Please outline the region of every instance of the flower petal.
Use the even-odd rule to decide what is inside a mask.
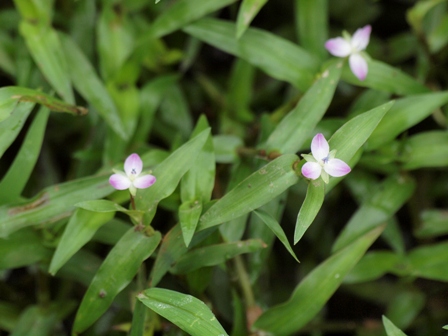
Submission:
[[[318,163],[312,162],[308,162],[303,165],[301,170],[303,175],[304,176],[311,179],[315,180],[316,179],[321,175],[322,167]]]
[[[152,175],[148,174],[147,175],[143,175],[138,177],[133,181],[133,185],[137,188],[142,189],[147,188],[154,184],[156,182],[156,178]]]
[[[362,81],[366,78],[368,72],[368,68],[367,61],[359,54],[352,54],[349,59],[349,64],[351,69],[353,73],[358,79]]]
[[[328,40],[325,44],[325,48],[333,55],[339,57],[344,57],[348,56],[351,52],[352,48],[349,42],[343,38],[342,37],[339,37]]]
[[[311,152],[315,159],[319,161],[324,159],[328,157],[329,153],[329,147],[328,143],[322,133],[318,133],[313,139],[311,145]]]
[[[337,177],[343,176],[347,174],[351,171],[350,167],[343,161],[339,159],[330,159],[327,164],[324,165],[324,169],[330,176]]]
[[[367,46],[369,42],[371,31],[371,27],[372,26],[368,25],[364,27],[357,30],[356,31],[353,35],[351,42],[352,43],[352,47],[356,49],[357,51],[361,51],[365,49]]]
[[[143,166],[143,165],[142,161],[138,154],[134,153],[133,153],[126,159],[124,165],[124,169],[127,175],[130,176],[131,174],[137,176],[141,173]]]
[[[109,177],[109,182],[112,186],[112,187],[118,190],[123,190],[127,189],[131,186],[131,182],[129,178],[128,177],[121,174],[114,174]]]

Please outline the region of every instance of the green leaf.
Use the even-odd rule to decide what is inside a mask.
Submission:
[[[417,124],[431,114],[436,109],[448,103],[448,92],[439,92],[433,93],[412,96],[396,100],[394,105],[389,112],[381,122],[373,133],[367,144],[369,150],[375,149],[384,144],[392,140],[398,135],[404,131]]]
[[[240,183],[217,202],[206,212],[202,216],[197,230],[202,230],[231,220],[239,217],[256,209],[271,200],[297,182],[298,178],[293,166],[298,162],[298,156],[291,154],[287,154],[279,157],[266,165],[251,175]]]
[[[190,169],[182,178],[181,183],[181,201],[191,201],[198,200],[204,203],[210,201],[215,181],[215,160],[212,136],[209,135],[204,145],[196,158],[195,163]],[[193,138],[210,127],[205,116],[201,116],[191,136]]]
[[[407,201],[414,191],[415,187],[415,183],[413,179],[407,176],[395,175],[388,178],[378,185],[376,189],[372,191],[370,196],[361,206],[351,218],[337,238],[333,246],[333,251],[337,251],[372,229],[384,223]]]
[[[139,294],[137,298],[153,311],[167,319],[192,336],[223,336],[227,334],[208,307],[201,301],[192,296],[165,289],[157,288],[150,288]]]
[[[149,33],[153,36],[159,38],[171,33],[181,28],[191,22],[195,21],[232,3],[236,2],[236,0],[208,0],[204,2],[203,0],[178,0],[160,15],[157,18],[152,25]]]
[[[144,220],[145,223],[150,223],[155,213],[158,203],[163,199],[169,196],[174,191],[183,175],[195,164],[195,160],[209,137],[210,129],[206,129],[179,148],[155,168],[152,174],[157,178],[157,181],[151,188],[139,190],[135,198],[136,205],[137,209],[147,211]]]
[[[329,20],[328,17],[328,5],[326,0],[296,0],[296,22],[298,35],[300,43],[305,49],[318,56],[322,61],[327,55],[327,51],[324,46],[327,39],[328,25]]]
[[[20,24],[20,31],[35,62],[51,85],[54,90],[67,102],[71,104],[75,102],[70,80],[68,73],[68,66],[56,31],[52,28],[43,24],[36,24],[23,20]]]
[[[400,261],[400,256],[392,252],[388,251],[373,251],[365,255],[345,278],[344,281],[345,284],[352,284],[359,283],[376,280],[382,276],[386,273],[393,269],[395,264]]]
[[[6,105],[10,105],[10,108],[5,108],[6,106],[0,103],[0,159],[6,150],[16,138],[19,133],[22,129],[34,105],[33,103],[25,102],[19,102],[15,99],[10,99],[10,94],[5,89],[7,88],[0,88],[0,102],[6,103]]]
[[[234,135],[226,134],[219,135],[213,136],[213,146],[215,151],[216,163],[233,163],[238,160],[238,148],[243,146],[243,140],[239,137]]]
[[[108,213],[112,212],[115,213],[116,211],[124,213],[131,217],[135,222],[140,223],[144,211],[134,210],[129,210],[123,207],[118,204],[108,200],[92,200],[88,201],[80,202],[73,206],[94,212],[104,213]]]
[[[73,328],[73,332],[82,332],[95,322],[109,307],[117,294],[123,290],[132,280],[137,272],[143,261],[147,259],[154,251],[158,245],[161,239],[161,233],[156,231],[153,235],[149,237],[131,227],[128,231],[109,253],[93,279],[85,295],[77,312]]]
[[[105,86],[98,77],[94,68],[80,49],[68,35],[64,34],[59,34],[59,36],[65,56],[70,65],[68,72],[76,89],[86,101],[90,103],[112,129],[123,139],[128,139],[130,134],[124,129],[122,121],[116,107]]]
[[[387,336],[406,336],[406,334],[397,327],[384,315],[382,315],[382,321],[387,334]]]
[[[294,235],[294,245],[301,239],[305,232],[314,220],[318,213],[323,203],[325,194],[325,184],[323,180],[319,178],[319,179],[309,182],[306,196],[304,201],[301,207],[297,217]]]
[[[342,74],[342,79],[352,84],[360,86],[366,87],[380,91],[384,91],[400,95],[412,95],[430,92],[430,89],[417,81],[412,77],[389,65],[375,60],[368,60],[368,74],[365,80],[361,81],[354,76],[347,64],[344,67]]]
[[[134,308],[132,316],[132,321],[131,330],[130,330],[128,335],[131,336],[141,336],[145,334],[145,325],[146,313],[147,309],[145,305],[140,301],[136,299],[134,306]]]
[[[269,32],[257,29],[249,28],[241,38],[236,39],[236,29],[235,24],[217,19],[203,18],[182,29],[187,33],[219,49],[245,60],[251,64],[258,67],[274,78],[286,81],[304,91],[311,85],[314,78],[314,74],[318,69],[319,63],[308,52],[296,45]],[[283,52],[265,52],[268,50],[280,50]]]
[[[83,107],[71,105],[61,101],[49,95],[39,91],[21,87],[12,86],[8,87],[4,87],[0,89],[0,101],[2,102],[0,106],[0,122],[7,118],[12,114],[21,113],[26,114],[27,109],[32,109],[33,104],[29,103],[37,103],[43,105],[52,111],[59,112],[66,112],[75,115],[81,116],[87,114],[87,109],[83,108]],[[22,104],[24,104],[23,111],[21,108]]]
[[[254,328],[280,335],[289,335],[298,331],[314,317],[317,315],[340,285],[345,276],[361,258],[369,247],[378,237],[384,227],[377,227],[358,238],[348,246],[334,254],[327,259],[306,276],[296,288],[288,301],[279,305],[273,307],[264,312],[255,323]]]
[[[282,228],[276,219],[271,216],[270,214],[265,211],[264,211],[260,209],[254,211],[254,212],[272,231],[282,243],[294,259],[298,262],[299,262],[298,258],[297,257],[292,249],[291,245],[290,245],[286,235]]]
[[[171,272],[175,274],[181,274],[190,272],[204,267],[208,267],[218,265],[241,254],[254,252],[266,247],[266,245],[260,239],[249,239],[249,240],[205,246],[193,250],[182,256],[175,265],[171,268]]]
[[[389,300],[387,309],[385,314],[390,317],[390,319],[394,321],[397,326],[403,329],[409,327],[415,320],[425,306],[426,304],[426,295],[422,292],[415,288],[411,288],[401,287],[397,293],[394,293],[392,300]]]
[[[0,269],[11,269],[31,265],[51,256],[51,251],[43,245],[41,237],[34,231],[29,229],[25,229],[11,234],[7,239],[0,238],[0,255],[2,256],[0,259]]]
[[[406,148],[403,160],[404,161],[403,168],[409,170],[427,167],[444,167],[448,166],[448,134],[444,131],[430,131],[421,133],[411,137],[406,142]]]
[[[421,238],[430,238],[444,235],[448,233],[448,212],[445,210],[431,209],[421,211],[421,226],[417,227],[414,233],[416,237]]]
[[[2,220],[0,223],[0,237],[5,237],[14,232],[28,226],[35,226],[54,221],[70,216],[74,208],[73,204],[86,200],[101,198],[111,193],[113,189],[109,184],[106,176],[94,176],[75,180],[46,188],[40,193],[33,198],[24,202],[5,205],[0,207],[0,217]]]
[[[295,153],[300,149],[304,142],[321,119],[327,110],[332,99],[337,85],[338,84],[341,71],[341,61],[334,61],[323,71],[319,78],[304,95],[294,109],[290,112],[282,120],[268,138],[266,145],[267,151],[277,151],[283,154]]]
[[[236,38],[239,39],[244,33],[254,18],[260,10],[266,3],[269,0],[243,0],[240,6],[236,22]]]
[[[181,204],[178,214],[179,216],[179,223],[181,227],[182,231],[183,238],[186,246],[188,247],[194,234],[200,217],[202,212],[202,202],[195,200],[193,201],[187,201]]]
[[[448,262],[448,242],[443,242],[435,244],[423,246],[413,249],[408,256],[408,261],[410,269],[410,275],[435,280],[447,282],[448,280],[448,272],[446,266]]]
[[[49,269],[49,273],[54,276],[58,270],[79,250],[87,243],[89,242],[99,227],[100,227],[114,217],[115,212],[110,213],[108,212],[94,212],[82,209],[77,209],[70,219],[66,227],[54,254]]]
[[[0,183],[0,203],[6,203],[16,200],[21,194],[33,170],[41,151],[41,147],[45,133],[49,113],[48,109],[42,107],[34,119],[16,156]]]

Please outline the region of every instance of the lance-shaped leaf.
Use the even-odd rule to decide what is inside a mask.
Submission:
[[[36,103],[43,105],[52,111],[57,112],[64,112],[80,116],[87,114],[87,109],[79,106],[75,106],[61,101],[49,95],[39,91],[27,88],[14,86],[10,86],[8,87],[4,87],[0,89],[0,96],[1,100],[0,107],[0,121],[4,120],[14,113],[20,113],[19,105],[25,104],[23,113],[30,108]]]
[[[409,170],[427,167],[444,167],[448,166],[448,134],[444,131],[430,131],[428,132],[420,133],[412,137],[406,142],[405,153],[403,154],[404,168]]]
[[[294,245],[301,239],[305,232],[314,220],[318,213],[323,203],[325,194],[325,184],[321,178],[310,182],[307,189],[307,193],[304,201],[301,207],[297,217],[294,235]]]
[[[80,49],[68,35],[59,34],[64,53],[70,65],[68,72],[77,91],[81,94],[84,99],[92,105],[111,128],[123,139],[127,139],[129,135],[123,127],[123,123],[119,115],[116,107],[105,86],[98,77],[94,68]]]
[[[288,41],[266,31],[250,28],[246,30],[245,34],[238,39],[236,37],[236,29],[235,24],[215,19],[203,18],[184,28],[185,32],[221,50],[241,58],[258,67],[274,78],[286,81],[304,91],[308,89],[314,79],[314,74],[318,69],[319,64],[308,52],[296,45]],[[266,50],[280,50],[283,52],[266,52]]]
[[[173,323],[186,332],[193,336],[226,336],[227,334],[206,304],[194,297],[193,296],[161,288],[150,288],[139,294],[137,298],[149,308]]]
[[[249,26],[252,21],[259,11],[265,5],[268,0],[243,0],[240,6],[238,13],[236,24],[236,37],[237,39],[241,37]]]
[[[159,201],[169,196],[177,187],[181,178],[195,163],[197,157],[208,138],[210,130],[206,129],[198,135],[179,148],[155,168],[152,174],[157,178],[157,181],[151,188],[139,190],[135,198],[137,208],[141,210],[147,211],[144,218],[144,223],[150,223],[155,213],[157,205]]]
[[[337,251],[353,241],[366,232],[384,223],[389,218],[394,215],[397,210],[407,201],[412,194],[415,188],[415,182],[410,177],[397,175],[388,178],[378,186],[376,190],[372,192],[371,196],[366,200],[352,217],[336,240],[333,246],[333,251]]]
[[[23,19],[20,25],[20,32],[24,38],[30,52],[37,65],[40,69],[55,91],[67,102],[71,104],[75,102],[68,70],[68,66],[56,31],[48,25],[40,23],[35,24]]]
[[[416,248],[410,252],[408,257],[409,271],[411,275],[429,279],[447,282],[448,280],[448,273],[446,269],[446,265],[448,258],[448,242],[442,242],[435,244],[429,245]]]
[[[393,324],[387,317],[383,315],[382,317],[382,321],[387,334],[387,336],[406,336],[406,334]]]
[[[16,87],[2,87],[0,90],[0,141],[0,154],[3,154],[4,150],[8,147],[22,127],[27,117],[35,104],[31,102],[22,101],[15,98],[16,94]],[[9,118],[14,119],[7,122],[4,121]]]
[[[277,126],[267,140],[266,147],[268,151],[276,150],[283,154],[290,153],[295,153],[302,147],[303,143],[308,137],[317,124],[322,118],[326,111],[333,97],[341,72],[342,62],[338,60],[331,63],[322,73],[319,78],[311,87],[300,100],[295,108],[286,116],[282,120]]]
[[[347,64],[344,67],[342,75],[342,79],[350,83],[360,86],[366,87],[380,91],[384,91],[401,95],[410,95],[430,92],[430,89],[419,82],[410,76],[395,68],[387,64],[373,60],[368,60],[368,74],[365,80],[361,81],[354,76]]]
[[[240,183],[217,202],[206,212],[202,216],[197,230],[202,230],[228,221],[239,217],[256,209],[271,200],[296,183],[298,178],[293,166],[298,162],[298,156],[291,154],[281,156],[255,172]]]
[[[6,203],[16,200],[21,194],[33,170],[41,151],[41,147],[44,136],[49,114],[48,109],[42,107],[34,119],[28,131],[19,151],[10,167],[0,183],[0,203]]]
[[[73,331],[78,333],[83,331],[95,322],[109,307],[117,294],[123,290],[132,280],[136,274],[143,261],[147,259],[154,251],[162,238],[160,232],[154,232],[152,236],[148,236],[131,228],[114,247],[109,253],[93,279],[83,299],[76,315]]]
[[[200,217],[202,213],[202,202],[195,200],[193,201],[187,201],[182,203],[179,208],[178,213],[179,219],[179,223],[182,229],[182,233],[185,245],[188,247],[192,239],[198,223]]]
[[[171,5],[168,9],[162,12],[152,24],[149,33],[153,36],[160,38],[181,28],[189,23],[197,20],[211,13],[232,3],[236,2],[236,0],[210,0],[206,1],[200,0],[179,0]]]
[[[372,150],[392,140],[398,135],[404,131],[417,124],[431,114],[436,109],[448,103],[448,92],[438,92],[426,94],[417,95],[396,100],[394,105],[375,130],[367,143],[368,149]]]
[[[72,205],[81,201],[101,198],[111,193],[113,189],[109,184],[106,176],[93,176],[72,181],[49,187],[45,189],[35,197],[24,202],[9,204],[0,207],[0,217],[2,220],[0,223],[0,237],[5,237],[12,233],[24,227],[33,226],[55,221],[70,216],[75,207]]]
[[[285,233],[280,225],[275,218],[274,218],[267,212],[260,209],[254,211],[254,212],[272,231],[282,243],[294,259],[298,262],[299,262],[289,242]]]
[[[187,273],[203,267],[208,267],[218,265],[238,255],[248,253],[254,252],[267,246],[260,239],[248,239],[250,240],[206,246],[198,248],[191,251],[181,257],[171,270],[172,273],[177,274]]]
[[[279,335],[291,335],[298,331],[319,313],[333,293],[337,290],[346,274],[353,268],[369,247],[377,238],[384,228],[384,226],[375,229],[358,238],[348,246],[331,256],[318,266],[300,282],[289,299],[284,303],[273,307],[264,312],[254,324],[255,328],[270,332]]]
[[[53,256],[49,269],[49,273],[53,275],[83,246],[91,240],[97,230],[104,224],[113,218],[115,212],[97,212],[81,209],[77,209],[69,221]]]

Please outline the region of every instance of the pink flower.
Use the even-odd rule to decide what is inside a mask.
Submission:
[[[109,179],[109,183],[113,186],[112,187],[118,190],[122,190],[129,189],[132,196],[135,196],[137,191],[136,189],[144,189],[149,187],[155,183],[156,179],[153,175],[147,174],[140,175],[142,171],[143,164],[141,159],[138,154],[133,153],[125,160],[124,167],[124,172],[114,170],[115,174],[111,175]]]
[[[349,56],[349,65],[354,75],[361,81],[366,78],[368,71],[368,67],[366,59],[362,55],[361,51],[365,50],[369,42],[371,30],[371,26],[368,25],[355,31],[352,37],[348,36],[334,38],[329,40],[325,44],[325,48],[333,55],[339,57],[345,57]]]
[[[303,165],[301,170],[303,175],[308,178],[314,180],[321,176],[325,183],[329,183],[329,176],[338,177],[348,174],[351,170],[349,166],[342,160],[334,158],[336,152],[335,150],[330,152],[328,143],[323,135],[320,133],[313,138],[311,145],[311,149],[312,155],[306,154],[302,154],[302,157],[308,162]]]

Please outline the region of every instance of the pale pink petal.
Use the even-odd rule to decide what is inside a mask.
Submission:
[[[126,160],[124,165],[124,169],[127,175],[130,176],[131,174],[135,175],[139,175],[141,173],[143,165],[142,161],[139,156],[138,154],[132,153]]]
[[[364,27],[359,29],[353,34],[351,42],[353,47],[354,48],[358,51],[364,50],[367,46],[369,42],[371,31],[371,27],[372,26],[368,25]]]
[[[311,145],[311,152],[315,159],[319,161],[324,159],[328,157],[329,153],[329,147],[328,143],[323,135],[324,134],[318,133],[313,139]]]
[[[303,165],[301,170],[304,177],[305,176],[306,177],[314,180],[318,178],[321,174],[322,168],[318,163],[314,162],[308,162]]]
[[[131,182],[129,178],[123,175],[119,174],[114,174],[110,176],[109,181],[109,182],[112,186],[114,188],[118,190],[123,190],[127,189],[131,186]]]
[[[325,48],[333,55],[339,57],[344,57],[348,56],[351,52],[352,48],[349,42],[343,38],[342,37],[339,37],[328,40],[325,44]]]
[[[142,189],[147,188],[154,184],[156,182],[156,178],[152,175],[148,174],[149,175],[143,175],[138,177],[133,181],[133,185],[137,188]]]
[[[343,176],[347,174],[351,171],[350,167],[343,161],[339,159],[330,159],[327,164],[324,165],[324,169],[330,176],[337,177]]]
[[[361,55],[357,54],[352,54],[349,59],[349,62],[350,68],[355,76],[360,80],[362,81],[366,78],[368,71],[368,67],[367,62]]]

